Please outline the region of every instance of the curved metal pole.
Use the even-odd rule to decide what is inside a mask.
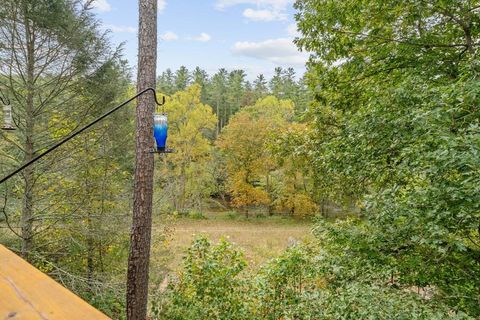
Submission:
[[[165,104],[165,95],[162,99],[162,104],[158,101],[155,89],[149,87],[136,94],[136,95],[122,103],[91,122],[68,136],[57,143],[42,153],[38,155],[31,160],[25,163],[14,171],[4,177],[0,181],[0,185],[12,177],[40,159],[49,153],[53,151],[65,143],[86,130],[97,123],[121,108],[148,91],[152,92],[154,96],[155,102],[157,105],[161,106]]]

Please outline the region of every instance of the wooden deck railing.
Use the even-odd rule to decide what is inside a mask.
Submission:
[[[40,271],[8,249],[0,244],[0,320],[13,320],[17,319],[26,320],[88,320],[92,319],[105,320],[109,319],[108,317],[65,288],[48,276]]]

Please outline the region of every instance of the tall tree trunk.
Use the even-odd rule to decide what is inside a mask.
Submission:
[[[24,163],[32,160],[34,156],[34,127],[35,123],[34,106],[34,82],[35,60],[34,53],[35,47],[35,35],[32,30],[33,29],[29,20],[25,17],[26,48],[27,52],[26,59],[26,66],[27,70],[26,75],[26,82],[27,86],[26,99],[25,121]],[[24,193],[21,217],[21,227],[22,243],[21,252],[23,257],[27,259],[33,247],[33,207],[34,167],[31,165],[25,169],[23,174],[24,182]],[[25,13],[29,9],[25,9]]]
[[[223,111],[223,117],[220,129],[222,130],[227,123],[227,107],[228,103],[224,100]]]
[[[180,180],[180,190],[179,207],[182,212],[184,212],[185,208],[186,188],[186,172],[185,163],[182,162],[181,169],[181,176],[179,180]]]
[[[94,262],[95,258],[95,230],[92,212],[95,206],[90,206],[89,204],[85,204],[84,207],[87,211],[85,222],[86,226],[85,235],[86,240],[87,268],[86,272],[87,278],[88,290],[93,293],[94,284],[93,282],[95,270],[95,266]],[[91,195],[93,195],[91,181],[91,174],[88,166],[84,167],[85,172],[83,176],[83,186],[84,192],[88,199],[91,199]],[[88,142],[90,140],[87,134],[83,140],[83,149],[86,155],[91,153]],[[102,190],[102,195],[104,195],[104,190]],[[102,196],[102,202],[104,197]]]
[[[134,185],[133,220],[130,239],[130,249],[128,261],[127,282],[127,319],[132,320],[145,320],[147,315],[148,285],[148,278],[151,235],[154,155],[148,151],[153,147],[153,115],[155,104],[152,94],[148,93],[139,97],[136,113],[137,120],[136,141],[136,161]],[[139,0],[139,29],[137,90],[141,91],[148,87],[155,88],[157,47],[157,0]]]
[[[216,138],[218,138],[220,133],[221,122],[220,118],[221,119],[219,112],[219,103],[217,98],[216,106],[216,110],[217,120],[218,118],[216,125]]]
[[[89,286],[89,291],[93,294],[94,276],[95,271],[94,258],[95,253],[94,232],[95,232],[91,215],[91,208],[88,208],[88,212],[86,221],[87,227],[87,237],[86,241],[87,249],[87,282]]]

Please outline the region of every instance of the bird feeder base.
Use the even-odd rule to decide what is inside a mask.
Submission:
[[[5,125],[1,127],[1,130],[8,131],[13,131],[17,129],[13,126],[9,125]]]
[[[174,149],[164,148],[158,148],[156,149],[151,149],[150,153],[156,153],[161,154],[170,153],[174,153]]]

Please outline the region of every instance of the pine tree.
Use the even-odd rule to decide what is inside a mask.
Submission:
[[[222,67],[212,78],[209,97],[210,100],[209,103],[213,108],[218,120],[216,127],[216,136],[218,137],[219,134],[226,122],[225,113],[226,103],[227,81],[228,72]]]
[[[174,86],[175,92],[185,90],[187,87],[191,82],[191,77],[189,71],[185,66],[181,66],[175,73],[174,78]]]
[[[208,97],[209,77],[206,71],[197,66],[192,73],[192,82],[199,85],[201,89],[201,99],[202,103],[207,103]]]
[[[161,76],[158,77],[157,82],[157,87],[161,93],[163,93],[167,95],[171,95],[175,92],[174,75],[170,68],[168,68],[163,72],[162,72]]]
[[[268,94],[268,83],[264,75],[263,74],[259,74],[253,83],[253,88],[254,92],[255,100],[257,100],[264,97]]]
[[[133,219],[130,238],[130,248],[128,261],[127,284],[127,316],[129,320],[145,320],[147,316],[150,246],[151,240],[152,210],[153,188],[154,156],[150,151],[154,144],[153,137],[151,133],[153,125],[153,117],[155,102],[152,94],[145,94],[138,98],[137,112],[136,149],[136,161],[134,185]],[[149,87],[155,88],[155,81],[157,50],[157,0],[139,0],[139,47],[138,62],[137,91],[139,92]]]
[[[244,95],[245,91],[245,82],[246,74],[242,69],[231,71],[228,77],[227,94],[227,107],[223,110],[227,113],[224,115],[226,124],[232,115],[233,115],[241,109]]]
[[[89,119],[89,113],[100,112],[109,106],[116,96],[110,85],[117,83],[115,79],[109,77],[108,72],[117,66],[115,62],[117,56],[116,52],[110,52],[108,40],[97,29],[97,22],[90,11],[92,2],[80,6],[78,1],[57,0],[59,1],[3,0],[0,9],[0,59],[5,76],[0,77],[1,85],[7,89],[14,106],[15,119],[19,129],[15,134],[17,138],[9,139],[12,150],[17,162],[26,162],[31,160],[43,149]],[[33,164],[22,172],[23,186],[23,194],[21,214],[21,253],[26,258],[34,248],[34,242],[37,232],[41,232],[42,228],[34,228],[34,222],[42,204],[37,197],[37,193],[45,189],[39,176],[47,172],[39,172]],[[54,170],[56,162],[50,158],[50,162],[42,171]],[[97,105],[102,105],[101,110],[95,110]],[[63,121],[51,121],[60,117]]]

